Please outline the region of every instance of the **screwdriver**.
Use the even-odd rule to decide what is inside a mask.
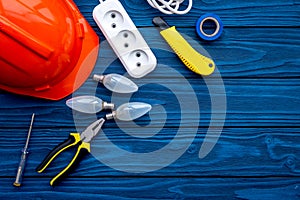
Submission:
[[[16,177],[16,179],[13,185],[20,188],[22,179],[23,172],[25,168],[26,160],[28,152],[29,154],[28,149],[29,141],[32,129],[34,117],[35,117],[35,115],[33,112],[30,125],[27,137],[26,143],[23,149],[22,148],[22,153],[21,158],[18,169]]]

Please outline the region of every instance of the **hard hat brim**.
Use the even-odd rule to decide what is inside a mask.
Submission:
[[[71,94],[76,90],[86,81],[93,69],[95,65],[96,61],[98,57],[99,46],[99,39],[97,35],[88,23],[81,14],[77,8],[72,1],[67,1],[68,5],[70,6],[73,11],[76,11],[76,16],[84,28],[84,36],[82,36],[82,48],[78,60],[76,64],[72,69],[63,79],[58,82],[54,82],[50,84],[40,88],[14,87],[0,83],[0,88],[7,91],[14,93],[52,100],[59,100]]]

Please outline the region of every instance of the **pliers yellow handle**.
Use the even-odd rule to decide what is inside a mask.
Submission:
[[[68,139],[56,146],[45,158],[42,162],[36,169],[37,173],[42,173],[57,156],[64,151],[73,147],[77,148],[77,150],[74,156],[69,164],[59,173],[50,181],[50,185],[52,186],[57,185],[58,181],[59,182],[65,177],[78,165],[81,160],[86,154],[90,152],[90,144],[88,143],[82,142],[80,139],[80,134],[78,133],[71,133]]]
[[[70,133],[68,139],[56,146],[45,158],[42,162],[36,169],[37,173],[42,173],[59,154],[71,148],[76,148],[77,150],[70,163],[59,173],[50,181],[50,185],[52,186],[56,185],[65,177],[78,165],[81,160],[86,154],[90,153],[90,142],[97,134],[100,130],[102,126],[105,121],[104,119],[100,119],[91,124],[81,135],[78,133]]]

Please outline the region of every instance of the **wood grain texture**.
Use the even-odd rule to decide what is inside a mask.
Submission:
[[[273,78],[277,77],[284,78],[300,78],[299,68],[299,59],[300,43],[299,38],[300,32],[299,28],[233,28],[226,28],[223,33],[220,39],[211,43],[204,42],[199,39],[194,28],[183,28],[179,27],[178,30],[196,50],[211,57],[214,61],[223,78]],[[145,38],[157,57],[159,65],[166,65],[171,67],[187,78],[196,78],[200,76],[190,71],[183,65],[163,39],[156,28],[152,27],[139,29]],[[101,44],[100,54],[97,64],[96,72],[106,66],[107,72],[120,71],[125,71],[118,62],[114,53],[107,43],[103,40]],[[159,67],[147,77],[156,78],[176,78]],[[219,77],[218,73],[214,73],[209,77],[214,78]],[[98,27],[94,29],[98,32]]]
[[[50,179],[67,164],[66,160],[72,156],[72,152],[61,155],[45,173],[37,174],[35,168],[52,148],[65,139],[70,132],[80,132],[95,119],[103,116],[106,112],[90,115],[73,112],[65,105],[65,101],[72,96],[56,102],[15,95],[0,90],[0,134],[2,138],[0,142],[0,199],[182,199],[285,199],[289,200],[300,199],[299,181],[300,163],[300,119],[299,115],[300,69],[300,39],[300,0],[244,1],[214,0],[194,0],[194,6],[190,13],[184,16],[166,16],[153,9],[143,0],[120,0],[136,24],[157,57],[159,65],[155,71],[142,80],[134,80],[140,87],[140,91],[132,95],[113,95],[108,90],[89,79],[74,95],[96,95],[106,101],[113,100],[118,105],[128,100],[148,102],[154,106],[151,113],[135,121],[139,128],[134,124],[108,121],[92,145],[93,154],[86,157],[79,166],[60,186],[53,188],[49,186]],[[192,144],[186,149],[181,149],[183,154],[171,164],[157,171],[139,174],[122,172],[107,166],[97,159],[120,159],[119,166],[127,167],[134,164],[121,162],[120,156],[107,145],[102,143],[105,134],[115,145],[128,152],[145,153],[161,149],[174,140],[179,126],[184,128],[186,134],[179,139],[182,143],[192,138]],[[183,65],[162,38],[151,22],[153,16],[163,16],[170,25],[174,25],[199,52],[212,57],[217,65],[219,72],[205,78],[192,73]],[[93,73],[115,73],[124,74],[125,70],[107,43],[92,17],[93,8],[98,4],[99,0],[74,0],[80,10],[102,40],[99,57]],[[203,159],[199,159],[198,154],[210,122],[214,121],[217,128],[222,125],[222,118],[211,119],[212,113],[219,114],[224,111],[218,105],[215,110],[211,111],[211,99],[222,96],[222,80],[225,88],[227,104],[225,126],[215,148]],[[224,23],[225,29],[220,39],[211,43],[201,41],[196,34],[194,26],[198,18],[206,12],[213,12],[219,15]],[[34,111],[36,115],[30,145],[30,152],[24,178],[24,186],[16,189],[12,185],[28,129],[30,118]],[[175,94],[183,96],[183,100],[191,108],[184,111],[185,119],[181,119],[180,103]],[[194,93],[200,108],[200,113],[189,103]],[[156,130],[158,133],[148,138],[139,138],[132,135],[144,136]],[[149,168],[157,166],[161,158],[157,157],[157,162],[147,163]],[[182,81],[186,79],[191,86],[193,91]],[[166,86],[175,88],[175,92],[170,91]],[[139,165],[145,166],[146,162]]]
[[[165,20],[171,21],[173,25],[186,27],[189,26],[194,26],[198,18],[202,15],[209,12],[214,12],[220,16],[226,27],[245,27],[251,26],[255,27],[274,26],[300,26],[299,11],[300,4],[298,1],[290,0],[283,1],[279,0],[265,1],[251,0],[241,1],[219,0],[195,0],[191,12],[183,16],[166,16],[155,10],[147,4],[147,2],[143,0],[121,0],[121,2],[137,26],[152,26],[151,19],[156,16],[165,16]],[[96,26],[92,19],[92,15],[91,15],[93,8],[100,2],[97,0],[92,0],[88,1],[82,0],[75,0],[79,8],[91,24],[91,25]]]
[[[290,128],[224,128],[217,144],[211,153],[203,159],[199,159],[198,154],[201,145],[208,129],[198,129],[197,134],[190,128],[186,128],[185,137],[175,142],[179,144],[191,137],[196,137],[186,151],[183,149],[174,149],[174,153],[178,151],[182,151],[183,155],[173,163],[168,166],[157,171],[145,174],[127,173],[111,168],[113,166],[107,166],[99,161],[105,158],[111,160],[116,159],[120,160],[119,165],[125,168],[130,163],[121,161],[120,156],[116,151],[111,150],[109,145],[101,142],[104,134],[116,145],[128,152],[143,153],[152,152],[165,147],[169,143],[173,141],[178,129],[174,128],[164,129],[151,138],[137,138],[130,135],[119,129],[114,128],[104,127],[103,132],[99,134],[92,144],[92,155],[87,156],[76,170],[70,177],[118,176],[175,176],[183,177],[187,176],[204,177],[216,176],[221,177],[282,176],[298,177],[300,174],[300,164],[299,159],[300,149],[300,128]],[[26,170],[25,177],[36,177],[36,178],[53,176],[61,170],[72,157],[72,150],[58,157],[45,173],[37,174],[35,169],[49,152],[59,143],[66,139],[70,131],[76,132],[76,130],[62,129],[55,130],[51,129],[34,129],[30,143],[30,153]],[[18,165],[18,158],[21,154],[20,150],[24,145],[26,137],[26,130],[17,130],[5,131],[1,130],[0,135],[9,134],[6,138],[2,140],[0,155],[2,161],[0,164],[0,176],[14,176]],[[149,128],[129,128],[133,132],[139,131],[140,135],[145,135],[153,129]],[[150,169],[159,163],[154,162],[145,164],[140,162],[138,167],[143,167]]]
[[[211,85],[206,86],[202,79],[188,79],[193,88],[189,93],[187,90],[189,85],[183,85],[179,80],[173,79],[144,79],[139,81],[140,85],[147,84],[141,87],[139,92],[135,93],[131,98],[121,95],[114,98],[116,105],[120,105],[127,100],[147,102],[153,105],[153,109],[150,113],[151,121],[147,115],[135,121],[143,125],[151,123],[159,126],[162,120],[166,118],[162,113],[161,106],[168,112],[166,127],[178,126],[179,121],[182,113],[187,114],[183,126],[199,122],[201,126],[207,126],[211,119],[211,113],[226,112],[225,126],[234,126],[241,127],[254,126],[299,127],[300,120],[299,115],[298,108],[300,101],[299,97],[300,87],[297,79],[228,79],[224,80],[226,95],[217,92],[222,88],[218,80],[209,80]],[[0,120],[1,127],[27,127],[32,111],[37,113],[35,127],[73,127],[75,118],[79,125],[85,126],[89,124],[91,119],[95,119],[95,115],[89,115],[76,112],[73,114],[70,108],[66,107],[65,102],[69,97],[63,100],[55,102],[35,99],[8,94],[3,92],[0,96],[0,114],[1,118],[6,120]],[[91,79],[73,96],[86,95],[95,95],[106,101],[111,101],[111,92],[107,91],[103,86],[97,86]],[[191,104],[190,109],[185,110],[181,110],[176,95],[182,97],[183,101],[188,105],[193,95],[196,95],[200,110],[200,122],[199,120],[199,111],[196,111]],[[219,94],[227,98],[227,110],[217,108],[213,112],[211,109],[211,100],[217,97]],[[175,93],[162,86],[167,84],[168,87],[175,88]],[[116,127],[113,121],[108,121],[109,126]],[[106,111],[98,113],[98,117],[103,117]],[[209,94],[207,87],[211,87],[213,92]],[[221,119],[213,119],[217,123]]]
[[[192,199],[247,199],[251,200],[262,199],[276,199],[281,198],[287,200],[292,200],[299,199],[300,192],[299,185],[300,178],[291,179],[279,178],[190,178],[171,178],[160,177],[156,178],[68,178],[65,183],[57,187],[53,188],[47,185],[49,181],[45,178],[38,179],[28,178],[24,183],[24,187],[20,188],[10,188],[12,180],[9,178],[1,179],[0,188],[0,198],[3,199],[9,197],[13,199],[49,199],[49,197],[56,199],[123,199]]]

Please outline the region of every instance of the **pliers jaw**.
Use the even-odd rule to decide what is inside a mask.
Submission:
[[[93,138],[98,134],[102,127],[105,121],[103,118],[100,119],[94,122],[85,129],[82,133],[80,137],[81,141],[86,143],[90,143]]]
[[[78,165],[80,161],[86,154],[90,153],[90,141],[95,137],[102,127],[103,123],[104,125],[105,120],[103,118],[94,122],[83,131],[81,135],[78,133],[70,133],[69,138],[55,147],[46,157],[42,162],[37,168],[36,171],[40,173],[44,171],[51,162],[62,152],[70,148],[74,148],[77,149],[75,155],[67,166],[50,181],[50,185],[52,186],[56,185],[65,177]]]

